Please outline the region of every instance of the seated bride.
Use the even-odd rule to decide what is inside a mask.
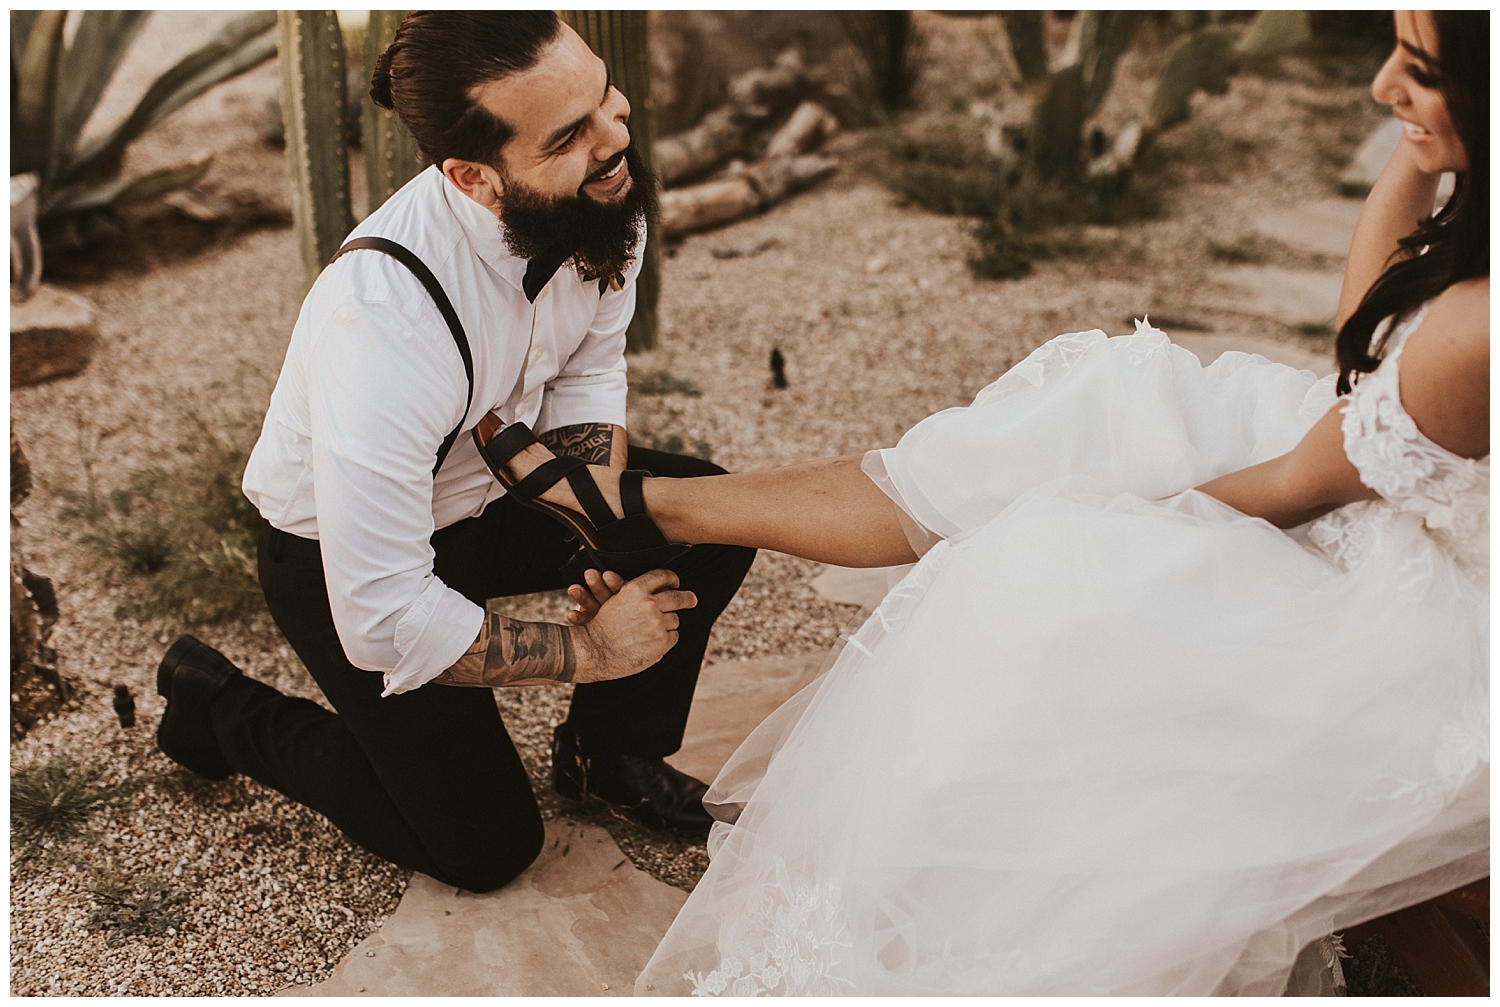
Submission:
[[[1324,934],[1432,897],[1488,874],[1488,13],[1399,12],[1396,47],[1371,89],[1405,123],[1405,138],[1368,198],[1352,242],[1339,310],[1338,374],[1327,379],[1235,352],[1206,367],[1148,325],[1117,339],[1096,331],[1057,336],[962,407],[924,419],[892,449],[761,472],[676,481],[567,464],[521,481],[551,456],[516,425],[481,445],[498,479],[578,531],[594,570],[573,590],[582,622],[625,581],[691,542],[758,546],[850,567],[918,562],[820,677],[750,735],[709,790],[712,862],[638,982],[637,994],[1280,994],[1300,950]],[[1438,178],[1451,170],[1458,178],[1453,197],[1433,215]]]

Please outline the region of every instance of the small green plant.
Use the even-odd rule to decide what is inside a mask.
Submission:
[[[174,889],[159,877],[147,877],[127,883],[102,885],[92,890],[95,906],[89,913],[86,924],[92,930],[108,932],[107,945],[114,948],[128,936],[154,936],[182,926],[183,916],[175,909],[189,899],[187,893]]]
[[[1226,243],[1210,240],[1208,250],[1211,257],[1218,261],[1233,264],[1263,264],[1267,259],[1254,240],[1242,238],[1232,243]]]
[[[251,69],[276,55],[274,11],[252,11],[231,21],[214,38],[179,61],[152,83],[130,114],[111,129],[85,139],[83,131],[149,13],[144,11],[82,11],[68,33],[69,11],[11,11],[12,68],[11,175],[34,173],[38,176],[38,227],[44,249],[78,246],[121,230],[130,220],[146,215],[164,194],[193,183],[208,170],[208,159],[162,169],[134,178],[118,177],[123,154],[130,143],[183,105],[222,82]]]
[[[1312,337],[1324,337],[1333,335],[1335,331],[1332,322],[1304,322],[1296,324],[1293,328],[1301,335]]]
[[[260,515],[239,488],[256,427],[255,417],[224,418],[191,406],[183,411],[189,434],[178,446],[176,462],[151,465],[130,472],[125,488],[101,494],[94,485],[92,466],[84,462],[85,489],[65,492],[64,516],[78,520],[85,526],[81,540],[143,582],[116,614],[121,616],[164,617],[200,624],[263,610],[256,569],[256,541]]]
[[[681,394],[688,397],[700,397],[702,393],[696,384],[690,379],[676,377],[667,370],[662,369],[644,374],[630,384],[631,390],[647,395]]]
[[[967,260],[974,278],[996,280],[1021,278],[1032,272],[1032,261],[1036,257],[1034,244],[1025,240],[1000,216],[980,221],[973,232],[979,247],[978,253]]]
[[[888,115],[907,106],[920,72],[924,46],[922,37],[915,27],[910,10],[884,11],[847,11],[841,13],[840,18],[846,34],[859,56],[863,72],[859,82],[862,90]]]
[[[116,804],[127,796],[130,788],[106,784],[101,768],[89,762],[78,762],[64,752],[44,762],[27,765],[12,775],[10,794],[10,821],[13,836],[29,845],[71,837],[95,812]]]

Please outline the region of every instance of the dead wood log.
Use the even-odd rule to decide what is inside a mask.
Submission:
[[[773,136],[767,145],[762,158],[769,160],[805,153],[818,147],[839,128],[838,120],[821,105],[812,101],[804,101],[781,128]]]
[[[59,613],[54,589],[50,581],[26,568],[18,543],[20,524],[14,509],[29,493],[32,485],[29,465],[13,432],[10,439],[11,462],[11,740],[22,736],[39,720],[62,706],[68,700],[68,690],[57,669],[57,654],[48,642]]]
[[[661,219],[663,234],[672,237],[710,228],[762,211],[792,193],[808,186],[837,168],[837,158],[814,154],[781,157],[747,166],[742,174],[727,180],[710,182],[662,193]]]
[[[776,114],[801,97],[808,87],[809,75],[796,49],[788,49],[780,55],[772,66],[754,69],[739,76],[729,83],[730,102],[708,113],[692,130],[656,141],[655,150],[656,168],[664,189],[703,174],[733,157],[743,154],[757,132]]]

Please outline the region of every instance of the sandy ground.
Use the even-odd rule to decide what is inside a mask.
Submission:
[[[263,410],[300,302],[300,266],[291,230],[262,230],[156,270],[73,286],[99,305],[104,338],[85,374],[12,394],[12,423],[34,466],[37,485],[18,534],[32,565],[55,580],[64,613],[53,640],[77,697],[66,711],[11,748],[12,772],[61,752],[102,766],[107,779],[141,784],[127,803],[95,815],[82,834],[25,858],[13,848],[11,894],[11,991],[16,994],[266,994],[290,982],[314,983],[396,907],[406,875],[350,845],[321,818],[242,778],[209,785],[188,777],[155,750],[154,667],[167,641],[190,627],[169,619],[140,622],[114,614],[139,585],[83,542],[84,527],[64,515],[67,491],[121,488],[135,468],[173,458],[190,409],[237,419]],[[761,217],[684,241],[664,262],[662,347],[631,360],[633,378],[665,370],[701,393],[631,394],[632,434],[706,445],[714,460],[735,471],[888,445],[921,416],[969,401],[975,392],[1053,334],[1096,327],[1119,333],[1146,312],[1220,333],[1306,340],[1293,331],[1225,308],[1208,249],[1247,237],[1256,214],[1332,194],[1333,174],[1376,114],[1360,83],[1327,78],[1311,60],[1285,59],[1273,76],[1239,76],[1226,97],[1198,97],[1192,122],[1170,139],[1172,186],[1161,218],[1120,228],[1080,228],[1070,257],[1042,263],[1021,282],[976,282],[964,264],[974,247],[965,222],[908,207],[858,167],[879,157],[869,134],[848,134],[837,142],[848,166],[829,182]],[[182,110],[131,152],[131,169],[215,151],[211,186],[287,201],[284,160],[259,140],[276,70],[266,66]],[[808,585],[817,565],[764,553],[711,640],[710,661],[824,651],[855,610],[821,600]],[[575,809],[545,791],[549,727],[566,713],[567,688],[501,692],[502,709],[537,783],[545,814],[604,822],[641,868],[688,888],[707,865],[701,846],[657,837],[595,809]],[[1014,120],[1020,111],[991,22],[932,19],[932,60],[912,129],[963,116],[972,100],[985,99]],[[316,687],[263,618],[196,630],[246,670],[285,691],[318,698]],[[90,918],[108,885],[139,886],[151,878],[183,896],[170,932],[132,937]],[[1161,51],[1148,47],[1127,59],[1103,122],[1143,107]],[[149,36],[180,51],[214,26],[212,17],[179,14]],[[108,705],[117,682],[137,696],[139,726],[120,729]],[[558,618],[559,598],[514,602],[517,615]],[[788,389],[772,389],[768,359],[773,347],[785,354]],[[712,252],[766,245],[756,256],[722,259]],[[126,68],[142,81],[159,53]]]

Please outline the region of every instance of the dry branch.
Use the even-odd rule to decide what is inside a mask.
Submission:
[[[758,130],[779,111],[787,107],[806,91],[810,77],[796,49],[788,49],[779,56],[772,66],[754,69],[738,76],[729,84],[730,102],[706,114],[694,129],[658,141],[655,148],[656,169],[664,187],[669,188],[681,182],[703,174],[733,157],[743,154]]]

